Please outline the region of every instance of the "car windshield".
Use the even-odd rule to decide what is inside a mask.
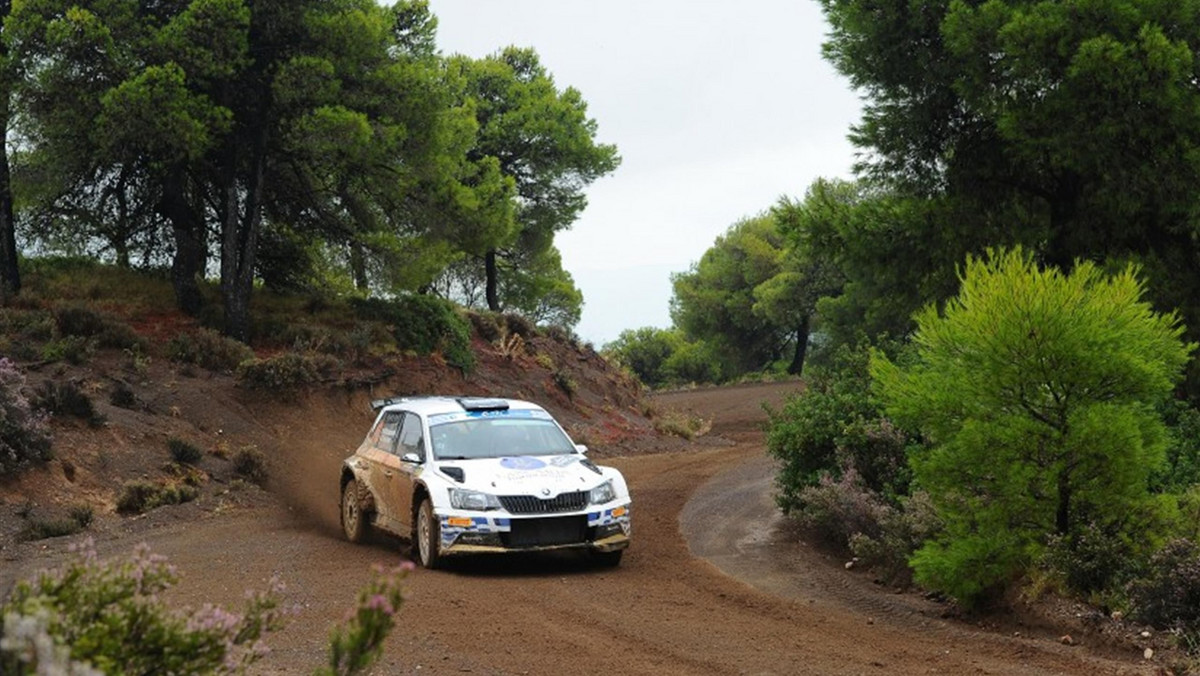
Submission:
[[[431,426],[432,453],[439,460],[493,458],[513,456],[539,456],[575,453],[576,449],[557,425],[550,420],[531,418],[484,418],[460,419]]]

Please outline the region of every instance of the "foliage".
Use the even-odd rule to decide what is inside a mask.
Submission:
[[[0,475],[15,473],[31,464],[44,462],[51,457],[51,440],[44,417],[35,413],[33,407],[25,394],[25,377],[18,367],[6,357],[0,357]]]
[[[401,582],[414,567],[410,561],[390,570],[375,567],[376,578],[359,592],[357,603],[351,615],[333,630],[330,640],[329,665],[315,673],[322,676],[346,676],[365,672],[377,661],[382,652],[383,642],[396,624],[395,616],[402,604]]]
[[[652,388],[659,387],[667,383],[666,361],[679,349],[684,340],[678,331],[651,327],[623,330],[615,340],[604,346],[603,350],[604,354],[630,370],[647,386]]]
[[[164,558],[150,554],[143,545],[127,560],[99,561],[89,539],[75,559],[56,572],[44,572],[31,581],[20,581],[0,610],[6,640],[24,618],[35,618],[55,645],[67,647],[70,660],[105,673],[237,673],[245,670],[265,653],[259,638],[282,627],[278,582],[268,592],[249,594],[244,612],[237,614],[209,605],[197,609],[171,610],[162,597],[179,578]],[[10,647],[8,640],[0,654],[0,671],[17,674],[41,672],[48,667],[27,650]]]
[[[266,484],[268,477],[268,469],[265,455],[254,446],[246,446],[235,452],[230,459],[234,470],[237,475],[257,485],[262,486]]]
[[[1153,483],[1165,491],[1178,492],[1200,483],[1200,412],[1186,401],[1170,398],[1161,406],[1163,418],[1168,428],[1169,440],[1166,452],[1166,463],[1154,476]]]
[[[768,410],[767,449],[781,463],[776,478],[777,502],[786,513],[804,508],[804,489],[818,485],[826,475],[836,482],[852,469],[867,490],[889,497],[906,493],[909,480],[905,454],[909,446],[918,443],[916,439],[895,427],[883,414],[871,394],[866,347],[852,350],[844,347],[838,350],[831,367],[814,368],[802,391],[790,397],[779,411]]]
[[[35,390],[34,405],[40,409],[55,414],[64,414],[73,416],[83,420],[92,426],[100,426],[106,418],[97,412],[89,395],[74,380],[45,380]]]
[[[729,228],[688,272],[671,275],[674,292],[671,302],[671,315],[675,324],[689,340],[702,340],[711,346],[718,357],[723,379],[766,367],[779,359],[794,337],[796,327],[756,311],[755,289],[781,273],[784,242],[773,217],[765,215],[738,222]]]
[[[858,171],[876,185],[887,185],[928,213],[929,219],[905,219],[870,238],[886,277],[948,266],[984,246],[1026,245],[1044,261],[1067,270],[1075,259],[1141,263],[1155,308],[1179,308],[1192,338],[1200,335],[1200,279],[1194,186],[1200,178],[1200,159],[1191,151],[1200,139],[1200,94],[1192,83],[1200,18],[1196,3],[1133,2],[1067,3],[1045,0],[924,3],[918,12],[908,0],[821,0],[831,28],[824,54],[865,98],[864,116],[850,136],[862,152]],[[922,303],[946,298],[931,292],[918,297]],[[907,241],[899,256],[890,241]],[[1191,388],[1200,381],[1193,366]]]
[[[1152,557],[1146,573],[1130,585],[1129,592],[1135,618],[1159,628],[1170,628],[1183,631],[1194,636],[1200,632],[1200,549],[1191,540],[1177,539],[1169,542]]]
[[[1163,460],[1166,430],[1151,404],[1169,394],[1192,347],[1181,343],[1177,317],[1155,313],[1143,297],[1143,286],[1131,267],[1108,277],[1090,262],[1079,262],[1070,274],[1038,267],[1029,254],[1019,249],[967,260],[960,293],[940,312],[932,305],[917,316],[917,363],[901,367],[876,352],[870,368],[890,417],[922,431],[932,446],[911,458],[916,482],[930,494],[946,527],[942,536],[916,553],[913,562],[918,581],[969,604],[1020,575],[1040,555],[1050,534],[1078,543],[1082,528],[1091,523],[1112,536],[1151,544],[1164,507],[1148,492],[1148,479]]]
[[[171,437],[167,442],[168,449],[171,457],[175,462],[187,465],[195,465],[202,459],[203,453],[201,449],[193,444],[182,439]]]
[[[848,543],[851,553],[866,566],[873,568],[889,584],[907,585],[911,582],[912,574],[909,561],[913,553],[940,531],[942,524],[927,493],[918,491],[909,496],[899,497],[898,507],[887,506],[879,512],[877,535],[872,536],[862,532],[857,532],[850,535]]]
[[[338,364],[336,359],[328,355],[297,354],[288,352],[264,359],[253,358],[240,363],[236,372],[237,381],[241,384],[255,389],[278,390],[288,391],[316,383],[328,376]]]
[[[577,383],[569,372],[563,368],[557,368],[551,375],[553,382],[569,399],[573,399],[578,387]]]
[[[486,311],[469,310],[465,313],[473,328],[476,335],[487,342],[492,343],[500,339],[504,336],[504,331],[502,330],[496,314]]]
[[[54,518],[31,518],[18,535],[19,539],[30,540],[38,540],[77,534],[90,526],[94,518],[94,513],[90,505],[74,505],[68,511],[67,516]]]
[[[401,296],[391,300],[373,298],[352,300],[358,318],[385,322],[390,326],[399,348],[403,350],[412,350],[421,356],[440,351],[449,363],[467,371],[474,367],[474,355],[470,348],[470,326],[448,301],[431,296],[413,294]]]
[[[1138,561],[1139,549],[1130,540],[1130,534],[1118,532],[1112,525],[1089,522],[1078,527],[1068,535],[1053,535],[1048,538],[1041,563],[1052,573],[1061,578],[1067,589],[1079,593],[1089,594],[1110,589],[1121,579],[1131,574]]]
[[[167,355],[171,360],[185,364],[194,364],[213,371],[233,371],[243,362],[255,357],[253,351],[243,343],[223,336],[217,332],[206,328],[199,328],[194,330],[178,334],[167,343]]]
[[[116,501],[117,512],[123,514],[141,514],[161,506],[179,504],[192,501],[199,496],[198,488],[185,482],[169,481],[152,481],[139,479],[127,481],[123,484]]]
[[[797,501],[803,507],[799,510],[801,522],[813,529],[828,542],[841,546],[847,546],[855,534],[877,539],[882,533],[882,519],[889,509],[875,494],[864,486],[854,469],[849,469],[836,479],[828,474],[823,474],[816,485],[806,486],[799,493]]]
[[[41,356],[44,361],[51,362],[66,361],[73,365],[82,365],[90,361],[94,355],[97,343],[96,339],[70,335],[48,341],[41,347]]]
[[[117,407],[129,409],[133,409],[137,405],[138,400],[135,394],[128,384],[121,381],[117,381],[110,395],[110,404]]]

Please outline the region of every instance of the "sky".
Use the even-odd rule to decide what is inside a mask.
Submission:
[[[828,27],[815,0],[491,0],[430,0],[430,8],[438,18],[438,44],[443,53],[483,57],[510,45],[534,48],[560,88],[578,88],[598,126],[597,141],[616,144],[623,161],[617,170],[588,187],[588,207],[570,229],[555,238],[564,262],[584,296],[583,314],[575,332],[600,348],[625,329],[670,326],[671,273],[687,271],[729,226],[767,210],[782,197],[800,198],[816,178],[850,178],[855,150],[845,137],[860,115],[860,99],[819,53]]]

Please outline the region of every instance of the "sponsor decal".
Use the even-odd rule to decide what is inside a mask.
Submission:
[[[526,456],[518,456],[516,457],[505,457],[500,460],[500,465],[507,469],[528,471],[541,469],[546,467],[546,463],[534,457]]]

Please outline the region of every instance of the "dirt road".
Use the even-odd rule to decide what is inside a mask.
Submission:
[[[714,418],[714,433],[730,441],[712,440],[681,453],[620,458],[610,462],[627,474],[634,497],[635,542],[618,570],[595,570],[574,557],[503,557],[462,561],[446,571],[416,571],[407,579],[408,597],[376,673],[481,674],[1074,674],[1155,673],[1138,655],[1058,644],[1057,636],[983,631],[961,621],[940,619],[941,608],[918,597],[891,593],[799,541],[776,520],[770,498],[771,467],[762,449],[760,400],[780,401],[786,386],[748,386],[663,395],[659,403],[702,412]],[[357,589],[369,579],[371,564],[395,565],[402,552],[396,541],[355,547],[329,528],[286,508],[268,505],[210,514],[197,522],[166,523],[133,536],[114,536],[100,543],[100,551],[125,551],[138,536],[177,565],[184,577],[175,595],[185,603],[214,602],[237,605],[245,588],[261,588],[274,573],[288,584],[287,598],[301,607],[287,629],[269,638],[273,651],[257,668],[257,673],[306,673],[322,659],[328,627],[349,608]],[[11,566],[28,569],[57,557],[58,543]]]

